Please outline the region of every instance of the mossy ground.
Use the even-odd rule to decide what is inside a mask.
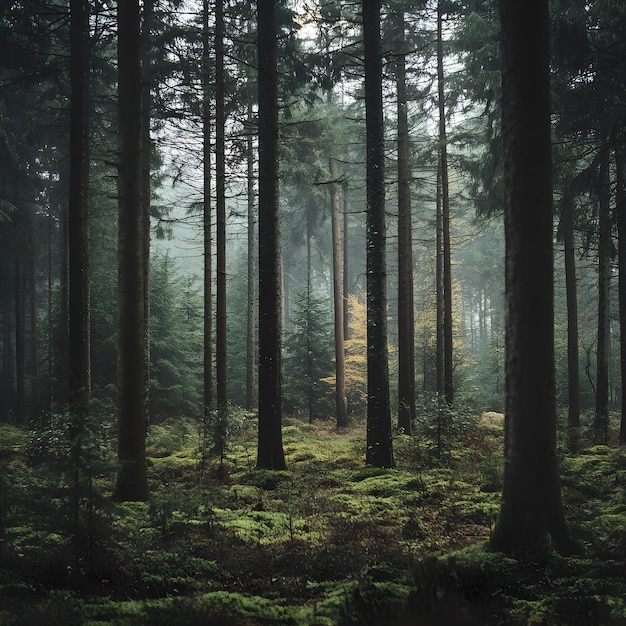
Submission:
[[[542,563],[521,562],[488,551],[486,542],[499,508],[502,466],[502,426],[496,414],[465,423],[439,458],[426,436],[395,436],[396,470],[382,470],[364,465],[364,423],[356,419],[349,429],[336,430],[329,421],[311,425],[296,419],[284,420],[284,442],[288,471],[256,471],[255,419],[248,417],[230,438],[225,459],[201,459],[196,425],[181,421],[152,427],[148,442],[151,500],[144,503],[112,503],[114,472],[102,462],[93,473],[91,490],[81,483],[78,528],[74,517],[76,498],[67,464],[51,455],[34,454],[29,432],[8,426],[0,426],[0,624],[218,624],[222,625],[303,624],[626,624],[626,455],[616,447],[583,447],[577,456],[562,455],[563,489],[568,519],[584,553],[572,559],[556,555]]]

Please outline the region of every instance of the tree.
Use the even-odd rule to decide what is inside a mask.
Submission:
[[[368,388],[366,462],[377,467],[392,467],[394,463],[391,430],[387,341],[386,251],[384,156],[384,136],[382,90],[382,58],[380,28],[381,10],[381,0],[363,0],[362,9],[365,64],[366,148],[367,223],[366,228],[367,272],[367,354]]]
[[[619,265],[618,288],[620,337],[621,392],[621,414],[619,440],[621,445],[626,445],[626,170],[626,150],[624,146],[624,125],[620,124],[616,130],[615,145],[616,177],[617,181],[616,206],[618,233],[618,261]]]
[[[118,457],[121,464],[115,489],[115,499],[123,501],[148,499],[148,491],[145,439],[146,432],[145,411],[146,363],[145,365],[143,238],[144,231],[142,189],[142,130],[140,9],[138,0],[129,0],[118,4],[117,10],[118,30],[118,124],[119,146],[118,191],[118,295],[119,304],[118,331]]]
[[[276,4],[273,0],[257,0],[258,60],[258,76],[259,206],[259,354],[258,439],[257,468],[281,470],[286,468],[282,440],[281,373],[281,287],[279,241],[278,196],[278,110],[277,32]]]
[[[397,165],[398,179],[398,430],[406,434],[411,434],[411,426],[416,417],[415,400],[415,358],[412,243],[412,224],[410,186],[411,175],[409,163],[409,143],[407,90],[406,85],[405,30],[404,9],[400,6],[397,10],[397,31],[396,35],[397,45],[395,64],[395,73],[397,96],[397,112],[398,120],[397,141],[398,161]]]
[[[529,555],[543,553],[550,535],[558,551],[568,551],[573,547],[567,533],[562,504],[556,448],[556,403],[554,357],[552,205],[549,56],[549,20],[547,0],[535,0],[522,4],[508,0],[500,0],[502,68],[502,127],[504,147],[506,268],[505,273],[506,315],[506,409],[504,482],[500,515],[491,538],[491,546],[500,551]]]

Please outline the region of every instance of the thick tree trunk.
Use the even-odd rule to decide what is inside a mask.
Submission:
[[[601,148],[600,161],[598,212],[599,216],[598,271],[598,310],[596,382],[596,402],[594,428],[596,441],[602,441],[606,444],[608,431],[609,375],[610,329],[610,257],[611,235],[609,195],[609,148],[607,144]]]
[[[344,277],[342,249],[339,201],[339,186],[337,169],[335,159],[329,158],[329,170],[331,181],[330,193],[331,199],[331,218],[332,240],[333,274],[334,331],[335,347],[335,376],[336,382],[335,395],[336,417],[338,427],[343,427],[348,425],[347,410],[345,368],[344,301]]]
[[[70,63],[71,85],[70,158],[68,212],[68,230],[69,306],[68,310],[69,330],[69,382],[69,402],[74,411],[84,412],[90,397],[91,385],[90,321],[89,238],[89,219],[88,202],[90,153],[88,104],[89,100],[89,8],[86,0],[72,0],[70,7],[71,18],[70,29],[71,42]]]
[[[578,343],[578,311],[576,273],[574,229],[574,208],[572,199],[568,197],[564,200],[562,224],[563,230],[567,315],[568,391],[568,420],[569,440],[571,449],[576,449],[577,430],[580,425],[580,389]]]
[[[411,175],[409,163],[409,137],[408,122],[404,33],[405,26],[403,10],[399,9],[397,20],[397,45],[395,69],[396,77],[398,126],[397,135],[398,161],[397,165],[398,179],[398,431],[410,435],[412,425],[416,419],[415,398],[415,360],[412,241],[412,221],[410,187]]]
[[[502,65],[502,120],[505,182],[506,300],[506,406],[504,483],[500,515],[491,538],[492,548],[530,558],[545,552],[550,534],[558,550],[565,551],[572,547],[567,535],[562,505],[556,445],[556,400],[554,358],[552,205],[549,52],[549,21],[547,0],[531,0],[525,3],[500,0]]]
[[[144,268],[144,247],[143,240],[144,226],[142,188],[142,130],[140,13],[138,0],[127,0],[118,4],[118,126],[119,148],[118,191],[118,259],[119,323],[118,332],[118,457],[121,464],[114,495],[117,500],[126,501],[146,500],[149,495],[145,447],[146,425],[145,389],[146,381],[145,363]]]
[[[626,139],[624,135],[624,127],[620,126],[616,135],[615,148],[616,176],[617,181],[616,198],[616,208],[618,232],[618,249],[619,279],[618,288],[620,336],[621,395],[621,415],[619,437],[620,445],[626,445],[626,169],[626,149],[624,143]]]
[[[257,0],[258,37],[259,165],[259,399],[257,468],[281,470],[286,468],[282,439],[281,366],[281,277],[278,209],[279,205],[278,184],[278,88],[276,7],[273,0]]]
[[[382,56],[380,32],[381,0],[363,0],[362,7],[365,60],[365,73],[367,206],[366,229],[367,258],[366,262],[367,284],[367,372],[368,382],[366,462],[377,467],[390,467],[394,465],[392,442],[389,388],[387,330],[385,190],[384,171],[384,137],[382,91]]]
[[[248,226],[247,233],[247,329],[246,352],[246,408],[251,411],[256,405],[256,396],[255,392],[256,372],[255,364],[256,358],[256,326],[255,322],[256,302],[256,273],[255,254],[256,250],[255,243],[256,230],[255,217],[254,158],[254,147],[252,131],[247,137],[247,222]],[[253,113],[251,105],[248,109],[248,121],[252,124]]]

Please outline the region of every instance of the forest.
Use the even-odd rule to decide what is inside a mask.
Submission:
[[[360,0],[1,0],[0,22],[0,625],[214,625],[219,626],[626,625],[626,317],[626,68],[626,5],[618,0]]]

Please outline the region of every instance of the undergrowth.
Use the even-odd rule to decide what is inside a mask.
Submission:
[[[487,541],[498,511],[502,478],[502,416],[494,413],[463,421],[441,455],[425,433],[394,436],[397,469],[383,470],[364,465],[364,424],[357,420],[347,429],[336,430],[330,422],[305,423],[296,419],[285,419],[284,440],[288,471],[274,472],[254,469],[256,421],[249,414],[232,428],[221,458],[206,456],[194,422],[182,420],[152,426],[148,442],[151,499],[144,503],[113,503],[114,457],[109,441],[98,444],[99,461],[89,475],[93,511],[78,523],[89,524],[88,541],[76,561],[76,520],[72,515],[72,477],[53,453],[61,445],[50,436],[0,425],[0,624],[302,624],[306,625],[503,624],[626,624],[626,490],[626,455],[620,449],[590,445],[575,455],[562,454],[563,490],[568,521],[585,552],[573,559],[556,555],[545,563],[522,563],[489,551]]]

